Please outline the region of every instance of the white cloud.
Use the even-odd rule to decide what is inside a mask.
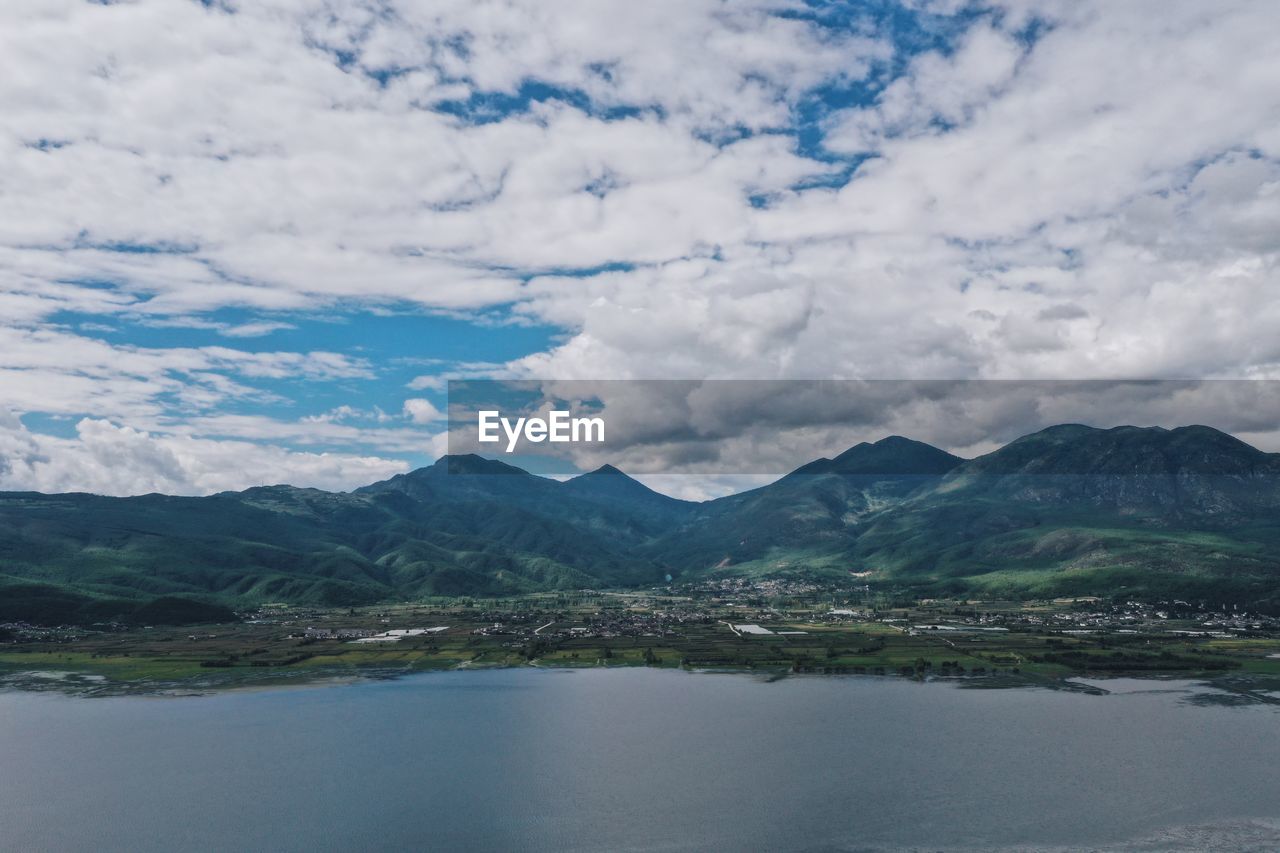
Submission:
[[[368,448],[380,452],[431,457],[439,445],[433,433],[410,427],[372,427],[344,421],[352,417],[367,419],[369,415],[362,412],[348,416],[339,409],[334,413],[294,420],[284,420],[263,415],[222,413],[190,417],[177,422],[161,421],[157,428],[169,434],[193,437],[220,438],[287,443],[303,447],[329,447]]]
[[[231,378],[321,382],[371,378],[374,374],[368,362],[337,353],[321,351],[303,353],[282,351],[252,353],[225,347],[149,348],[105,342],[52,327],[34,328],[0,327],[0,402],[16,411],[67,414],[91,413],[111,417],[155,416],[166,409],[169,398],[175,398],[187,409],[205,409],[237,399],[271,400],[272,395]]]
[[[194,4],[151,2],[102,6],[66,1],[8,4],[0,34],[0,143],[11,159],[0,240],[37,282],[51,277],[112,280],[147,301],[136,306],[149,313],[181,313],[234,304],[277,310],[351,297],[461,309],[517,299],[518,282],[491,264],[574,266],[624,257],[664,259],[742,227],[739,193],[754,184],[766,189],[823,166],[791,156],[784,139],[756,138],[721,152],[697,136],[783,126],[804,91],[827,80],[859,79],[888,47],[856,34],[839,35],[769,13],[785,3],[584,2],[552,11],[540,2],[327,5],[281,1],[237,5],[234,14]],[[582,93],[601,107],[639,108],[644,114],[618,122],[589,117],[558,100],[501,121],[469,126],[430,108],[475,93],[516,93],[530,79]],[[619,188],[600,199],[585,189],[607,175]],[[118,246],[159,247],[159,253],[109,251]],[[30,97],[32,79],[40,81],[41,98]]]
[[[262,322],[252,322],[229,326],[219,329],[219,334],[227,337],[240,338],[261,337],[280,330],[297,328],[292,324],[281,322],[260,321]]]
[[[404,415],[416,424],[426,424],[439,421],[445,417],[443,413],[428,400],[421,398],[413,398],[404,400],[403,409]]]
[[[872,19],[841,32],[816,24],[791,2],[457,0],[428,4],[273,0],[205,6],[157,0],[102,5],[63,0],[17,0],[0,9],[0,406],[127,425],[167,440],[364,444],[382,454],[423,440],[417,433],[329,413],[307,422],[228,408],[287,402],[293,383],[377,383],[383,367],[361,352],[253,352],[248,340],[290,327],[276,312],[377,310],[404,302],[457,316],[496,306],[564,332],[554,345],[507,364],[486,364],[483,351],[407,383],[411,390],[439,390],[446,376],[489,374],[555,377],[971,377],[1274,376],[1280,374],[1280,303],[1274,297],[1280,248],[1280,65],[1271,44],[1278,11],[1264,0],[1186,0],[989,2],[967,21],[943,21],[958,32],[947,48],[907,57]],[[224,347],[146,347],[130,344],[134,324],[188,326],[228,337]],[[792,122],[824,84],[869,96],[817,122],[822,138],[801,143]],[[858,89],[892,58],[901,73],[880,88]],[[908,3],[946,17],[965,3]],[[842,186],[843,157],[869,156]],[[227,324],[209,312],[247,308],[245,320]],[[1037,17],[1045,26],[1032,44],[1024,29]],[[419,423],[429,414],[408,408],[395,415]],[[110,344],[87,334],[115,327]]]
[[[408,470],[403,460],[351,454],[297,452],[276,446],[238,441],[214,441],[188,437],[154,435],[104,420],[84,418],[77,423],[75,439],[58,438],[29,431],[15,416],[0,417],[0,488],[49,492],[82,491],[113,495],[133,495],[154,492],[198,495],[282,482],[302,487],[346,490]]]
[[[182,328],[214,331],[221,336],[235,338],[246,338],[261,337],[280,330],[297,328],[294,324],[280,321],[260,321],[232,324],[212,321],[190,316],[156,317],[144,317],[138,321],[140,325],[158,328]],[[81,323],[78,327],[82,330],[115,331],[114,327],[93,326]]]
[[[1210,16],[1199,3],[1041,4],[1054,25],[1033,47],[1024,48],[990,19],[979,19],[950,55],[923,54],[870,106],[849,109],[832,123],[829,148],[875,153],[842,189],[786,192],[748,221],[745,240],[720,244],[718,256],[599,275],[589,283],[553,277],[534,280],[519,311],[577,331],[565,344],[519,363],[531,376],[772,376],[955,377],[1264,376],[1280,372],[1276,279],[1280,94],[1267,82],[1280,74],[1280,64],[1265,44],[1276,11],[1263,3],[1236,2],[1217,5]],[[716,298],[764,275],[774,279],[776,301],[734,300],[734,310],[717,306]],[[1054,317],[1045,310],[1068,302],[1080,308],[1078,318]]]
[[[874,108],[847,111],[836,120],[824,143],[828,149],[849,154],[878,152],[886,145],[888,137],[935,135],[980,118],[974,113],[991,101],[1001,89],[1010,83],[1024,50],[1013,37],[985,23],[973,26],[953,53],[947,56],[932,51],[923,54],[913,61],[907,73],[890,84],[880,95]]]
[[[444,377],[432,375],[424,375],[413,378],[406,386],[412,390],[443,390],[447,385],[447,381]]]

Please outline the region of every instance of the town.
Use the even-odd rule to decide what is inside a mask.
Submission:
[[[0,626],[0,682],[28,684],[24,671],[69,671],[103,676],[94,689],[113,690],[322,678],[351,674],[381,676],[422,670],[514,666],[570,667],[638,665],[790,673],[898,675],[916,678],[977,677],[1053,682],[1084,674],[1162,673],[1204,676],[1231,672],[1280,677],[1280,619],[1234,607],[1178,600],[1148,602],[1080,597],[1038,601],[910,600],[858,583],[841,585],[832,581],[733,578],[642,590],[576,590],[497,599],[448,598],[405,604],[336,609],[268,605],[240,614],[241,622],[202,627],[129,627],[113,624],[48,628],[15,623]]]

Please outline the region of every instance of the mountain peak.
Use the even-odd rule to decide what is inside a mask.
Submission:
[[[1012,446],[1022,443],[1033,443],[1037,444],[1050,443],[1056,444],[1075,441],[1104,432],[1103,429],[1079,423],[1065,423],[1047,427],[1017,438],[1005,446]]]
[[[434,493],[439,489],[473,488],[482,491],[507,488],[504,484],[551,482],[535,476],[520,468],[473,454],[444,455],[431,465],[356,489],[354,494],[374,494],[392,492],[400,492],[421,498]],[[489,475],[515,475],[489,477]]]
[[[873,443],[860,442],[831,459],[821,458],[796,469],[791,475],[806,474],[810,475],[829,474],[896,477],[901,476],[942,476],[965,460],[926,443],[892,434]]]
[[[611,464],[605,464],[594,470],[570,479],[563,483],[564,490],[578,497],[596,500],[624,501],[631,504],[640,504],[666,508],[683,505],[687,503],[653,490]]]
[[[476,454],[454,454],[443,456],[427,470],[451,475],[490,474],[499,474],[532,476],[523,469],[495,460],[480,456]]]
[[[1125,425],[1105,429],[1076,424],[1066,424],[1047,428],[1020,438],[966,466],[964,473],[1009,474],[1174,475],[1180,472],[1201,475],[1244,475],[1254,472],[1260,466],[1269,470],[1277,465],[1275,457],[1215,428],[1199,425],[1180,427],[1171,430],[1157,426],[1142,427]]]
[[[888,447],[903,446],[928,446],[923,443],[900,435],[894,434],[880,439],[873,443],[873,446],[884,446]]]
[[[961,458],[926,443],[896,435],[891,435],[870,444],[865,442],[855,445],[834,458],[831,467],[836,473],[866,475],[942,475],[964,462]]]
[[[595,492],[602,490],[616,491],[620,489],[651,491],[637,480],[611,464],[605,464],[593,470],[576,476],[565,481],[565,485],[575,490],[589,490]]]

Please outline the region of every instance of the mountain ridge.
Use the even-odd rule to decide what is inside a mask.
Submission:
[[[1208,426],[1097,428],[1065,423],[1023,436],[969,461],[901,435],[858,444],[833,457],[816,459],[764,487],[703,502],[683,501],[655,491],[610,464],[561,482],[476,455],[446,456],[428,466],[343,493],[275,484],[202,497],[148,495],[120,498],[84,494],[0,493],[0,598],[40,599],[31,586],[84,600],[70,609],[101,616],[165,596],[181,596],[219,607],[278,601],[331,606],[447,595],[504,595],[550,589],[646,585],[718,575],[798,575],[838,579],[856,571],[889,588],[932,594],[1032,596],[1074,592],[1227,597],[1254,602],[1276,601],[1280,571],[1280,454],[1267,453]]]

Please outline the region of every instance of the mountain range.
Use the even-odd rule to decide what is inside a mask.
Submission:
[[[1262,609],[1280,608],[1280,454],[1266,453],[1208,426],[1101,429],[1069,423],[1024,436],[989,454],[966,460],[921,442],[894,436],[813,461],[768,486],[706,502],[681,501],[655,492],[610,465],[561,483],[481,456],[447,456],[430,466],[343,494],[281,485],[199,497],[0,493],[0,622],[191,621],[266,602],[343,606],[443,595],[503,595],[539,590],[638,586],[727,575],[862,578],[880,588],[931,596],[1034,597],[1083,594],[1241,603]]]

